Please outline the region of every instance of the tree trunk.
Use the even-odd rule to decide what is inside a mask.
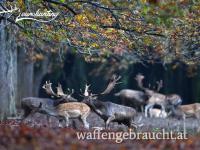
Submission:
[[[38,62],[38,65],[35,65],[34,70],[34,80],[33,87],[34,85],[33,92],[33,96],[37,96],[39,95],[39,91],[41,87],[41,83],[43,78],[48,71],[52,69],[50,69],[51,66],[49,64],[49,57],[48,55],[43,58],[45,59],[40,62]]]
[[[11,27],[4,27],[5,23],[6,22],[2,21],[0,23],[0,46],[1,44],[0,51],[0,107],[0,118],[1,120],[4,119],[9,116],[16,114],[16,103],[15,105],[17,94],[17,52],[16,48],[15,39],[13,35],[9,33],[9,31]]]
[[[19,47],[18,48],[17,68],[18,72],[18,88],[17,95],[18,99],[17,104],[17,108],[20,108],[21,104],[21,99],[25,97],[33,96],[33,80],[34,62],[30,60],[29,59],[26,50],[27,49],[23,46],[21,46]]]

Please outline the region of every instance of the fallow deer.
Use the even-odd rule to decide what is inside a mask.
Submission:
[[[145,92],[136,90],[128,89],[122,89],[124,90],[119,91],[121,92],[115,93],[115,96],[119,96],[121,98],[122,102],[122,104],[133,104],[133,106],[137,109],[139,106],[140,108],[140,109],[143,113],[143,108],[145,104],[146,104],[148,99],[148,95]],[[158,84],[156,91],[159,92],[162,87],[162,79],[161,81],[157,82],[159,81],[155,82]],[[148,92],[153,92],[153,90],[151,91],[149,90]]]
[[[170,94],[166,95],[156,92],[158,91],[150,90],[149,88],[145,88],[143,85],[143,82],[144,76],[140,74],[138,74],[135,79],[136,79],[137,83],[138,81],[138,86],[142,89],[149,98],[147,102],[147,105],[145,107],[145,115],[147,118],[148,111],[151,107],[152,109],[154,105],[160,105],[163,112],[167,108],[173,109],[172,108],[177,106],[181,104],[182,102],[182,100],[180,96],[176,94]],[[160,84],[159,88],[163,85],[161,84]]]
[[[123,124],[129,127],[130,128],[136,128],[137,126],[133,121],[137,113],[135,109],[130,107],[125,106],[116,104],[109,101],[104,102],[96,99],[98,94],[95,94],[89,93],[89,87],[90,86],[86,85],[84,93],[84,97],[83,102],[90,106],[92,110],[104,120],[105,124],[105,128],[108,128],[111,121],[112,122],[117,122],[121,124]],[[117,78],[108,84],[113,86],[109,86],[104,90],[108,92],[103,92],[103,94],[106,93],[106,94],[108,93],[114,88],[116,81]],[[109,90],[107,90],[108,88],[109,87]]]
[[[174,109],[172,113],[174,114],[171,114],[178,118],[184,119],[188,117],[194,117],[198,119],[200,119],[200,103],[192,103],[194,104],[181,105],[179,106],[175,109]]]
[[[69,119],[78,118],[83,122],[85,128],[88,129],[89,129],[89,124],[86,119],[90,113],[90,107],[84,103],[78,102],[67,102],[69,103],[64,103],[60,104],[55,107],[51,108],[43,107],[41,102],[39,107],[38,112],[45,114],[49,116],[53,116],[60,119],[58,120],[64,120],[65,122],[66,127],[70,126],[69,125]],[[60,124],[59,125],[60,127]]]
[[[42,104],[42,106],[48,108],[53,108],[59,104],[61,103],[72,102],[77,102],[77,100],[71,96],[74,92],[74,90],[72,90],[70,94],[64,94],[63,89],[62,91],[62,87],[59,83],[57,89],[57,93],[54,93],[51,86],[53,84],[51,83],[46,81],[46,83],[42,86],[48,94],[52,96],[55,96],[60,99],[56,99],[44,98],[33,97],[29,97],[23,98],[21,104],[22,108],[24,111],[23,120],[25,120],[28,116],[32,116],[33,114],[37,112],[38,109],[37,109],[41,102]],[[48,116],[47,119],[49,120]]]

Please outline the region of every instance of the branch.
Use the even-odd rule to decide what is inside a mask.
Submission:
[[[24,29],[24,27],[20,25],[13,20],[9,18],[3,17],[5,16],[0,16],[0,22],[2,20],[6,20],[13,24],[18,26],[20,29]]]
[[[44,0],[44,1],[58,5],[62,6],[66,8],[71,12],[74,14],[72,15],[77,15],[77,13],[69,6],[65,3],[60,2],[52,0]]]
[[[122,27],[118,26],[114,26],[100,25],[100,27],[105,28],[111,28],[121,30],[128,32],[131,32],[139,34],[145,33],[143,34],[158,36],[165,37],[166,39],[166,36],[162,34],[156,33],[143,32],[139,32],[133,29],[129,29]]]
[[[116,26],[120,26],[120,22],[118,18],[113,12],[113,10],[116,10],[114,9],[103,6],[98,3],[93,2],[91,1],[83,0],[80,0],[76,1],[68,2],[68,4],[75,3],[86,3],[91,5],[97,8],[103,9],[109,12],[115,20],[116,22]]]
[[[111,28],[125,31],[130,32],[137,32],[137,31],[133,29],[129,29],[122,27],[116,26],[110,25],[112,26],[105,25],[101,25],[99,26],[106,29],[107,28]]]

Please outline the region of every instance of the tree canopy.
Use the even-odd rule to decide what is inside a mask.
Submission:
[[[0,1],[0,9],[5,10],[15,6],[20,9],[20,13],[25,12],[47,11],[58,12],[59,14],[56,19],[46,23],[30,20],[22,20],[15,23],[15,19],[19,14],[19,10],[11,13],[6,13],[0,14],[0,19],[17,27],[16,33],[18,43],[26,43],[31,55],[34,60],[43,59],[43,55],[48,52],[58,53],[62,58],[62,53],[66,52],[66,47],[70,47],[73,52],[83,54],[86,60],[91,61],[106,61],[106,58],[111,57],[120,62],[125,60],[128,63],[140,62],[141,63],[160,63],[167,64],[175,61],[179,61],[189,65],[195,65],[200,63],[200,0],[179,0],[175,1],[165,0],[86,0],[25,0],[11,1]]]

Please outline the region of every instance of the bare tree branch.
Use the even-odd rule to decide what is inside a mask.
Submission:
[[[58,5],[62,6],[66,8],[71,12],[72,12],[73,15],[77,15],[77,13],[69,6],[65,3],[60,2],[52,0],[44,0],[44,1]]]

